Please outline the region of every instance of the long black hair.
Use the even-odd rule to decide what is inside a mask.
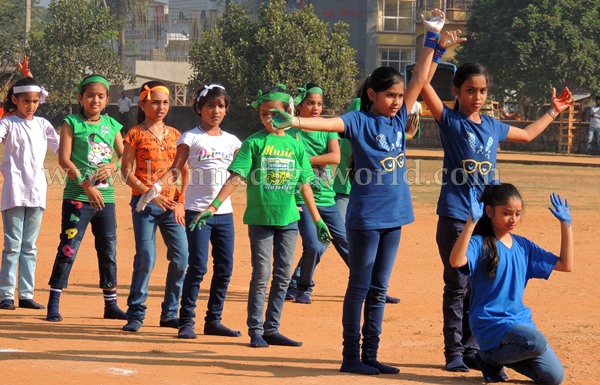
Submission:
[[[17,111],[17,105],[13,102],[12,97],[14,94],[13,88],[23,86],[39,86],[33,78],[29,77],[25,77],[16,81],[9,89],[3,103],[4,103],[4,110],[7,115],[14,115]]]
[[[367,92],[369,88],[373,89],[376,92],[384,91],[396,84],[400,83],[404,84],[405,80],[399,71],[392,67],[378,67],[364,80],[358,91],[357,97],[361,99],[361,104],[360,111],[369,111],[372,105],[372,101],[369,97]]]
[[[510,200],[515,198],[522,201],[521,195],[514,185],[507,183],[485,185],[480,201],[484,204],[484,213],[476,225],[473,234],[482,236],[483,240],[483,257],[481,261],[487,261],[485,269],[485,275],[491,279],[495,279],[497,267],[499,262],[499,256],[496,244],[497,239],[493,229],[491,218],[485,213],[488,207],[494,208],[499,205],[504,205]]]
[[[457,90],[469,79],[473,76],[483,75],[485,78],[489,89],[491,81],[489,74],[486,68],[482,65],[478,63],[472,62],[461,64],[456,71],[452,80],[453,85]],[[455,112],[459,110],[459,103],[458,98],[456,98],[454,108]]]

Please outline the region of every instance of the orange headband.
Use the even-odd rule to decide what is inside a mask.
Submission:
[[[140,95],[140,100],[144,100],[145,99],[150,100],[151,98],[150,93],[153,91],[158,91],[163,92],[169,95],[170,93],[168,88],[164,86],[157,86],[150,88],[146,85],[145,85],[143,90]]]

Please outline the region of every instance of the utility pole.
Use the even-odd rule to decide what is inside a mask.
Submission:
[[[30,34],[31,24],[31,4],[32,0],[26,0],[26,7],[25,28],[25,46],[27,46],[29,34]]]

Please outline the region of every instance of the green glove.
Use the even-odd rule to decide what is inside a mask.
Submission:
[[[329,243],[332,239],[327,226],[322,219],[317,220],[315,223],[317,230],[317,235],[320,242],[325,244]]]
[[[292,127],[293,123],[293,117],[285,111],[274,109],[269,110],[275,114],[271,117],[274,129],[286,129]]]
[[[213,215],[212,211],[206,210],[203,212],[198,214],[190,224],[188,227],[189,231],[193,231],[196,227],[199,230],[204,226]]]

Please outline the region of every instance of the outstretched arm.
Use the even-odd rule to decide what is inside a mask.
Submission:
[[[574,262],[573,237],[571,227],[571,216],[568,202],[565,198],[564,204],[560,196],[554,193],[550,196],[553,207],[549,208],[553,215],[560,221],[561,231],[561,246],[559,260],[555,265],[554,270],[564,272],[571,272],[573,268]]]
[[[557,115],[574,103],[574,100],[571,93],[568,88],[565,87],[560,96],[556,97],[556,89],[552,88],[552,106],[550,110],[545,113],[539,119],[522,129],[517,127],[511,126],[509,129],[506,140],[513,142],[518,142],[529,143],[536,137],[545,130],[550,123],[555,119]]]

